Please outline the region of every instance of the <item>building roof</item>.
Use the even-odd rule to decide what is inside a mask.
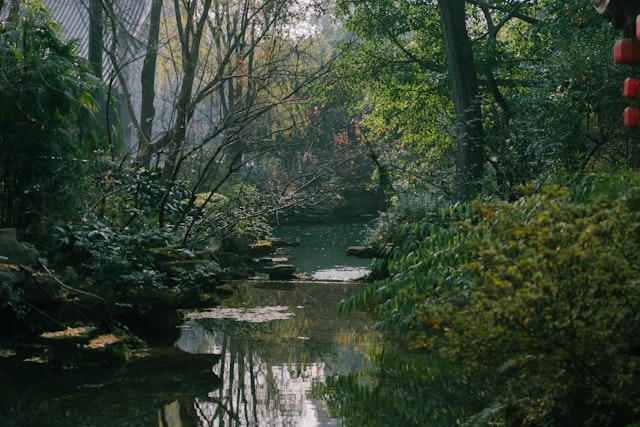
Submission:
[[[86,58],[88,57],[89,36],[89,0],[41,0],[42,4],[50,10],[52,18],[64,29],[64,35],[67,40],[78,39],[79,43],[80,55]],[[145,25],[147,21],[151,6],[151,0],[110,0],[113,8],[113,16],[117,17],[117,36],[120,41],[118,55],[127,57],[127,52],[131,53],[132,44],[144,43],[141,39],[145,33]],[[106,53],[103,60],[103,75],[108,76],[114,68]],[[105,47],[112,44],[112,32],[108,31],[105,24]],[[9,3],[5,1],[5,5],[0,13],[0,17],[4,18],[8,15]]]

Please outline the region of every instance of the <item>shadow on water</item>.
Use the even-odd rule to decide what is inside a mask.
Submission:
[[[219,362],[219,355],[193,355],[171,347],[150,349],[138,352],[126,366],[83,369],[54,369],[37,361],[24,362],[25,354],[20,354],[0,360],[0,369],[2,373],[0,401],[0,426],[137,426],[156,425],[164,419],[179,416],[184,425],[199,425],[199,418],[192,403],[195,399],[221,387],[221,381],[212,371],[212,367]]]

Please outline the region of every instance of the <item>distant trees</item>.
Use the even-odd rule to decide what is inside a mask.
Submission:
[[[124,101],[138,136],[133,154],[139,167],[158,171],[157,186],[163,190],[150,212],[160,226],[183,227],[186,239],[211,198],[201,198],[202,193],[212,195],[239,178],[248,183],[264,174],[263,168],[278,167],[278,158],[273,155],[284,147],[305,144],[303,128],[308,121],[305,88],[326,71],[331,52],[319,50],[322,43],[314,33],[297,32],[314,4],[287,0],[269,0],[264,2],[207,0],[183,2],[153,2],[144,45],[144,62],[140,69],[141,100],[139,104],[129,99]],[[134,95],[125,76],[135,74],[134,63],[117,63],[118,54],[105,47],[119,74],[119,81],[126,96]],[[179,186],[184,203],[182,211],[169,213],[168,202]],[[119,19],[106,1],[105,14],[113,20]],[[269,210],[286,203],[275,199]],[[290,188],[301,188],[300,182]]]
[[[352,114],[345,107],[327,102],[321,78],[331,67],[337,55],[337,39],[326,38],[312,15],[326,12],[322,3],[291,0],[243,1],[151,1],[145,7],[149,20],[138,19],[139,3],[88,0],[83,3],[88,21],[88,62],[72,56],[68,59],[83,77],[73,89],[78,108],[90,110],[92,120],[99,119],[91,124],[64,123],[65,129],[70,130],[85,151],[68,153],[73,159],[94,159],[84,164],[88,173],[84,179],[72,179],[73,184],[89,186],[87,191],[69,191],[79,197],[64,206],[75,206],[74,213],[86,220],[104,218],[117,229],[142,230],[150,226],[169,229],[181,235],[183,245],[233,227],[209,206],[221,195],[239,206],[224,206],[240,222],[301,204],[320,204],[326,196],[338,201],[341,188],[368,181],[371,170],[363,153],[369,151],[360,135],[359,113]],[[45,11],[39,2],[11,2],[6,41],[17,45],[19,16],[30,11]],[[8,202],[2,205],[7,225],[21,226]],[[71,54],[75,42],[64,44],[54,22],[45,24]],[[22,188],[15,191],[8,184],[3,188],[14,196],[33,193]],[[71,105],[68,120],[82,118]],[[107,93],[98,93],[99,80],[106,82]],[[51,103],[52,115],[60,119],[58,107]],[[7,95],[15,83],[5,79]],[[43,63],[54,59],[45,52],[42,56]],[[53,99],[55,90],[41,90]],[[32,150],[37,159],[51,159]],[[121,112],[127,121],[117,122]],[[94,145],[82,144],[91,137]],[[18,173],[7,165],[5,172]],[[2,155],[11,159],[8,149]]]

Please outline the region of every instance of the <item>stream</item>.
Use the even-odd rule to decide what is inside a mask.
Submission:
[[[290,426],[294,427],[415,425],[456,426],[465,409],[455,403],[469,398],[459,380],[442,361],[408,358],[382,343],[370,313],[360,312],[338,316],[336,303],[365,286],[349,281],[367,274],[369,261],[348,258],[343,254],[347,246],[361,244],[362,227],[338,228],[290,228],[282,231],[283,237],[296,237],[301,245],[286,250],[285,254],[298,269],[315,280],[286,282],[250,281],[232,284],[233,291],[220,307],[180,311],[178,326],[163,344],[155,344],[122,367],[86,369],[53,369],[41,363],[23,361],[34,354],[0,354],[0,425],[5,426]]]
[[[280,249],[280,254],[288,258],[291,263],[296,266],[298,272],[307,275],[313,280],[326,280],[347,281],[359,279],[369,274],[371,260],[351,257],[346,256],[346,251],[349,246],[365,245],[366,241],[365,224],[333,224],[332,225],[298,226],[292,226],[282,227],[277,230],[277,236],[287,240],[297,241],[297,246],[288,247]]]

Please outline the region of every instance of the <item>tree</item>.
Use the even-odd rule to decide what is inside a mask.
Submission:
[[[456,114],[458,147],[458,196],[462,199],[466,199],[476,194],[483,175],[484,161],[484,135],[479,96],[478,81],[473,53],[466,26],[465,0],[438,0],[444,44],[447,57],[448,68]]]
[[[89,0],[89,40],[88,59],[97,77],[102,78],[103,74],[103,17],[102,4],[101,0]]]
[[[196,221],[212,198],[201,198],[202,193],[212,196],[235,179],[245,179],[259,170],[260,158],[287,144],[291,145],[296,134],[295,127],[306,121],[303,89],[326,69],[325,56],[313,57],[317,52],[310,41],[314,34],[295,34],[295,27],[309,7],[290,0],[248,1],[228,2],[209,0],[167,3],[153,2],[144,45],[144,62],[126,58],[119,62],[118,50],[131,49],[122,42],[104,46],[117,72],[132,123],[138,132],[137,163],[142,167],[158,171],[159,180],[156,184],[163,192],[159,199],[151,200],[150,218],[162,227],[170,224],[185,233],[185,240],[192,231],[189,222]],[[126,75],[140,66],[142,103],[137,105],[132,95],[135,91]],[[105,2],[108,22],[117,22],[118,13]],[[168,207],[176,205],[178,195],[184,202],[178,210]],[[142,40],[131,40],[132,46]],[[109,30],[115,35],[117,26]],[[131,217],[141,214],[136,210]]]
[[[152,154],[150,146],[153,130],[153,123],[155,116],[155,91],[157,59],[159,48],[159,40],[162,8],[163,4],[163,0],[153,0],[149,17],[149,26],[145,57],[141,73],[141,97],[140,120],[140,129],[138,141],[138,163],[147,169],[151,167],[151,156]]]
[[[452,2],[438,2],[440,29],[446,55],[446,67],[451,86],[453,103],[456,113],[455,125],[458,150],[456,190],[459,197],[466,198],[476,192],[483,173],[484,161],[484,136],[477,74],[470,40],[467,32],[465,2],[456,0]],[[431,23],[434,19],[432,12],[434,8],[424,5],[407,5],[397,10],[393,2],[346,1],[338,3],[342,6],[342,12],[358,35],[370,39],[386,39],[394,51],[404,59],[398,62],[400,67],[408,68],[414,63],[421,74],[431,74],[443,71],[442,62],[431,56],[435,51],[429,48],[421,51],[423,34],[428,34],[427,18]],[[369,55],[383,56],[382,51],[376,52],[368,50]],[[374,26],[368,25],[367,19],[376,22]],[[349,5],[355,5],[355,10],[350,9]],[[410,31],[416,31],[412,37]],[[433,40],[433,34],[428,38]]]
[[[96,98],[99,94],[101,86],[83,60],[77,56],[77,42],[63,42],[60,29],[39,2],[28,2],[28,7],[20,8],[17,15],[4,26],[0,50],[1,95],[4,100],[0,113],[0,221],[4,227],[15,227],[22,231],[42,227],[59,220],[76,216],[83,203],[82,196],[81,160],[87,157],[94,146],[93,133],[97,108]]]

